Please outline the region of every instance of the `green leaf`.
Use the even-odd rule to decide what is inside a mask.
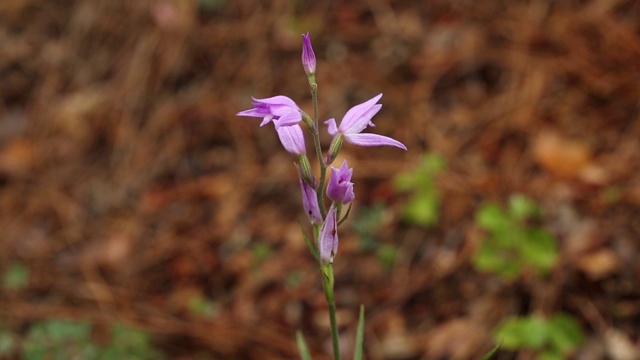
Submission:
[[[437,223],[439,216],[440,199],[436,192],[433,194],[423,194],[419,195],[417,194],[409,200],[405,208],[404,216],[407,221],[422,226],[430,226]]]
[[[299,329],[296,333],[296,340],[299,352],[302,360],[310,360],[312,359],[311,355],[307,346],[303,335],[301,331]]]
[[[50,320],[45,322],[35,324],[29,330],[26,338],[23,343],[23,353],[25,359],[52,359],[56,360],[80,358],[85,359],[92,359],[97,357],[98,349],[96,345],[92,343],[90,335],[91,325],[87,323],[83,323],[57,320]]]
[[[318,252],[315,245],[310,239],[305,230],[302,224],[298,221],[298,224],[306,244],[309,250],[316,261],[318,262],[320,261]]]
[[[398,250],[396,246],[388,244],[384,244],[377,249],[377,255],[378,259],[383,267],[387,270],[391,269],[395,261],[397,254]]]
[[[488,241],[484,241],[480,247],[473,260],[473,264],[478,270],[485,271],[490,271],[496,273],[509,280],[516,278],[520,272],[520,266],[518,262],[512,260],[513,256],[509,256],[507,253],[512,251],[506,251]]]
[[[482,360],[490,360],[493,355],[500,349],[501,345],[501,343],[499,343],[486,354],[482,357]]]
[[[476,215],[476,223],[482,228],[486,230],[504,230],[509,228],[510,221],[506,213],[496,204],[493,203],[489,203],[482,206],[479,210]]]
[[[445,161],[439,154],[431,153],[424,156],[421,161],[412,171],[398,175],[394,180],[394,185],[397,190],[404,192],[410,192],[411,195],[404,210],[404,218],[409,222],[424,226],[429,226],[435,224],[439,219],[440,196],[434,180],[438,174],[446,166]]]
[[[2,329],[0,331],[0,356],[3,358],[9,358],[9,355],[13,352],[17,345],[16,335],[6,330]]]
[[[364,331],[365,319],[365,310],[363,305],[360,306],[359,318],[356,336],[356,341],[354,355],[354,360],[362,360],[363,356]]]
[[[131,328],[120,325],[114,325],[111,329],[111,339],[109,343],[102,352],[100,359],[105,360],[153,360],[161,358],[159,353],[151,345],[148,333],[141,330]]]
[[[539,349],[546,343],[548,334],[545,321],[537,317],[514,317],[506,320],[499,324],[494,335],[495,341],[501,341],[504,347],[508,349],[518,349],[522,348]]]
[[[3,277],[2,282],[4,288],[9,290],[12,289],[19,289],[23,288],[27,286],[29,281],[29,268],[21,264],[14,264],[6,271]]]
[[[415,186],[414,174],[410,173],[401,173],[394,178],[394,186],[397,190],[401,192],[405,192],[411,189]]]
[[[525,261],[544,273],[548,272],[554,265],[558,256],[556,243],[554,238],[547,232],[543,229],[530,229],[525,232],[524,240],[521,244],[521,248],[522,256]]]
[[[548,320],[548,326],[550,341],[552,346],[562,352],[570,351],[576,348],[584,341],[584,337],[582,329],[577,321],[571,316],[567,314],[558,314]]]
[[[565,357],[561,354],[555,351],[548,349],[539,354],[536,358],[538,360],[565,360]]]
[[[384,205],[380,203],[375,203],[373,206],[360,209],[359,214],[352,222],[352,226],[358,235],[361,248],[366,251],[374,250],[377,245],[376,237],[378,233],[385,215],[386,209]]]
[[[521,221],[531,216],[535,215],[539,212],[539,208],[537,204],[532,200],[520,194],[516,194],[511,196],[509,200],[509,211],[512,216],[519,221]]]

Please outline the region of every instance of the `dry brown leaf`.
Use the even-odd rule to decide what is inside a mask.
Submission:
[[[546,131],[538,135],[533,144],[533,152],[535,159],[542,167],[556,175],[565,178],[575,178],[590,165],[591,159],[591,154],[589,149],[584,143],[574,140],[568,139],[554,132]]]
[[[596,252],[583,255],[578,261],[577,264],[578,268],[586,274],[590,278],[595,280],[604,278],[614,273],[619,267],[620,261],[616,254],[612,251],[608,249],[602,249]]]
[[[389,317],[386,321],[387,329],[386,333],[382,336],[381,343],[381,348],[384,359],[401,359],[412,358],[418,355],[420,350],[415,338],[408,333],[406,329],[405,319],[401,314],[394,311],[390,313]]]
[[[440,325],[430,333],[427,341],[426,348],[430,358],[465,359],[469,359],[473,358],[477,351],[483,344],[487,330],[477,322],[468,318],[460,318],[452,320]]]
[[[631,341],[625,333],[615,329],[609,329],[604,335],[607,354],[614,360],[636,360],[640,359],[640,349],[635,345]]]
[[[36,159],[34,152],[34,145],[30,140],[18,138],[7,143],[0,151],[0,172],[11,177],[19,177],[25,175],[32,167],[35,163]]]

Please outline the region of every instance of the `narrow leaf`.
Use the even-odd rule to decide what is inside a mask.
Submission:
[[[354,360],[363,360],[363,349],[364,335],[365,313],[364,307],[362,304],[360,307],[359,319],[356,336],[356,340],[354,356]]]
[[[339,226],[344,222],[346,221],[350,213],[352,206],[353,203],[350,203],[346,213],[342,219],[338,222],[338,226]]]
[[[482,360],[490,360],[493,355],[498,351],[501,345],[501,342],[499,343],[485,355],[482,358]]]
[[[300,228],[306,244],[311,253],[316,261],[319,262],[319,257],[318,252],[315,246],[311,240],[309,238],[302,224],[298,221],[298,224]]]
[[[299,352],[302,360],[311,360],[312,358],[303,336],[302,332],[299,329],[296,333],[296,340]]]

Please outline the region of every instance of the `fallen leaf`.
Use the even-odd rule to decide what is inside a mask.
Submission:
[[[620,261],[615,253],[608,249],[603,249],[596,252],[583,255],[578,261],[577,264],[578,268],[586,274],[590,278],[594,280],[601,279],[611,275],[618,269]]]
[[[536,161],[545,169],[560,177],[567,178],[574,178],[580,175],[590,165],[591,159],[591,154],[589,148],[583,143],[578,141],[565,138],[554,132],[546,131],[538,135],[533,144],[533,154]]]

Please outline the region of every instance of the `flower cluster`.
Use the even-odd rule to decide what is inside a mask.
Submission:
[[[361,146],[392,146],[407,150],[406,146],[397,140],[381,135],[363,132],[367,127],[374,126],[372,119],[382,108],[380,101],[382,94],[378,94],[369,100],[353,107],[344,115],[339,126],[333,118],[325,121],[328,133],[333,137],[325,158],[322,154],[317,154],[321,170],[320,181],[317,181],[312,172],[306,153],[305,138],[300,122],[304,122],[308,126],[317,149],[319,150],[318,119],[313,119],[302,110],[291,98],[281,95],[261,99],[253,98],[253,108],[237,113],[237,116],[263,118],[260,127],[272,122],[283,146],[288,152],[297,156],[299,161],[297,165],[300,175],[299,183],[301,188],[303,208],[314,228],[314,246],[322,263],[332,263],[338,249],[338,226],[345,219],[341,219],[342,206],[351,203],[355,198],[354,185],[351,181],[353,171],[345,160],[339,168],[330,166],[336,158],[344,142]],[[316,59],[308,33],[303,35],[302,64],[311,85],[314,101],[317,101],[317,87],[315,83]],[[325,175],[328,167],[332,167],[326,187],[326,196],[331,202],[329,209],[325,211],[324,196]]]

